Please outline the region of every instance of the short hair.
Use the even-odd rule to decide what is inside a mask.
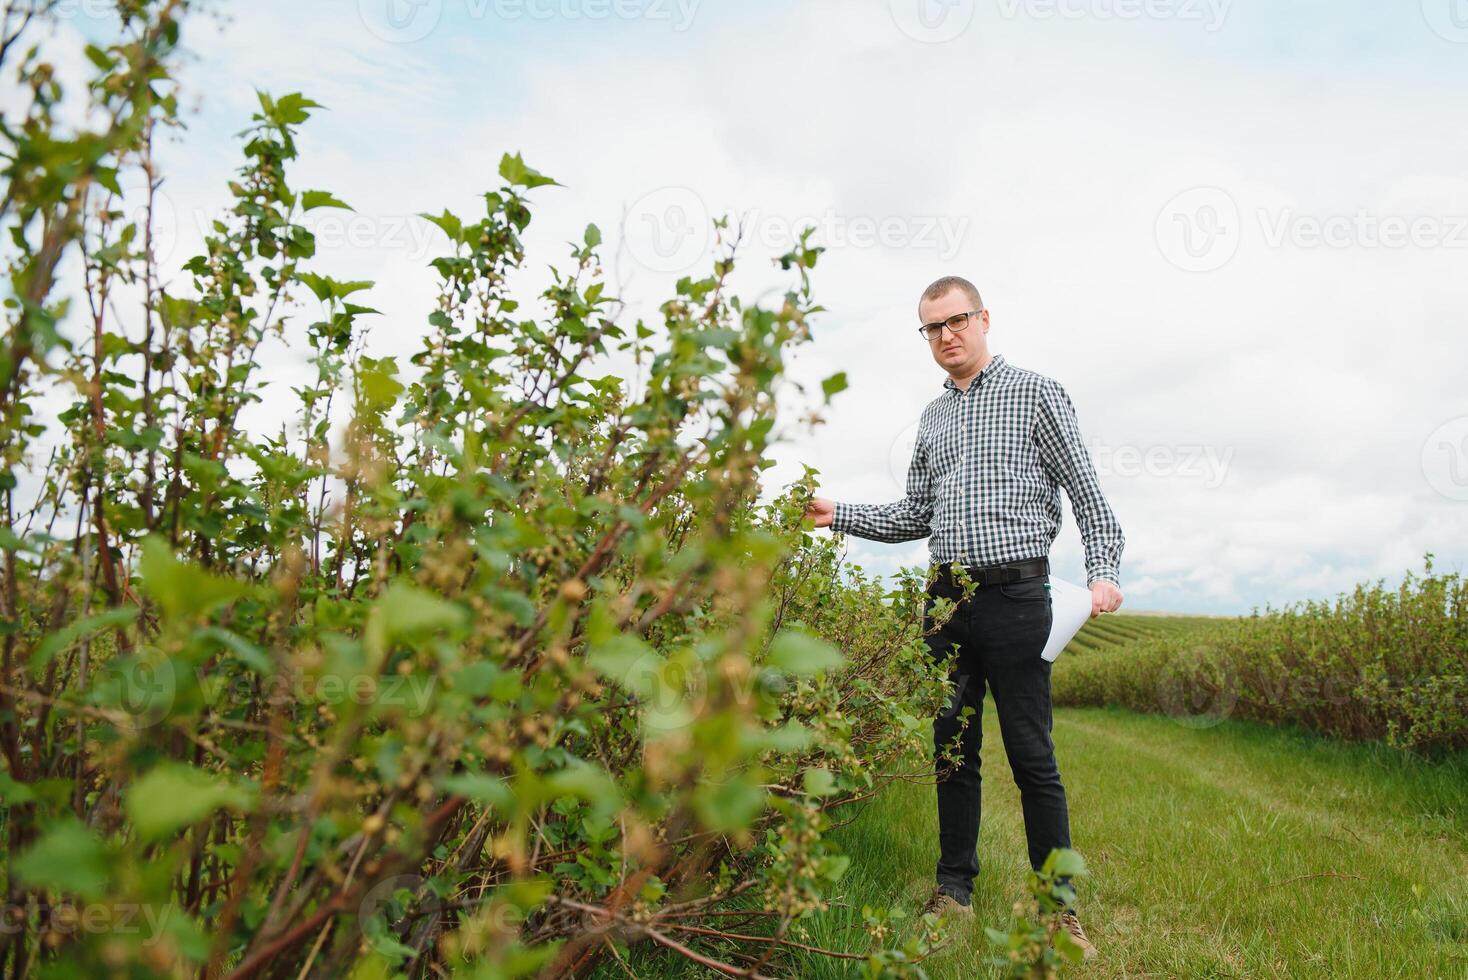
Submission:
[[[983,309],[983,301],[977,288],[967,279],[957,276],[945,276],[935,281],[926,288],[920,297],[919,308],[922,302],[938,299],[955,289],[961,289],[972,299],[975,309]]]

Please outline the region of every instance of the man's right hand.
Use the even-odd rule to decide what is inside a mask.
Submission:
[[[807,507],[804,516],[813,519],[817,528],[830,527],[834,514],[834,501],[818,497],[813,497]]]

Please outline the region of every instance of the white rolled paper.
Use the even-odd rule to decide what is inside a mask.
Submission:
[[[1066,646],[1089,620],[1092,606],[1092,597],[1090,589],[1052,576],[1049,580],[1051,592],[1053,620],[1051,631],[1041,658],[1047,661],[1054,662]]]

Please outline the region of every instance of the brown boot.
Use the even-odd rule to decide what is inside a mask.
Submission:
[[[1094,946],[1089,940],[1075,912],[1071,910],[1066,910],[1061,913],[1061,923],[1077,946],[1081,948],[1084,961],[1093,959],[1098,955]]]
[[[965,917],[971,918],[973,914],[972,906],[963,904],[945,892],[936,888],[921,909],[920,915],[932,913],[943,919],[952,920]]]

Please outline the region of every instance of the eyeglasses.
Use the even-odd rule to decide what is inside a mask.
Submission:
[[[925,324],[918,329],[924,339],[930,342],[940,338],[942,330],[945,326],[953,333],[957,333],[967,328],[970,318],[984,312],[980,309],[956,314],[942,321]]]

